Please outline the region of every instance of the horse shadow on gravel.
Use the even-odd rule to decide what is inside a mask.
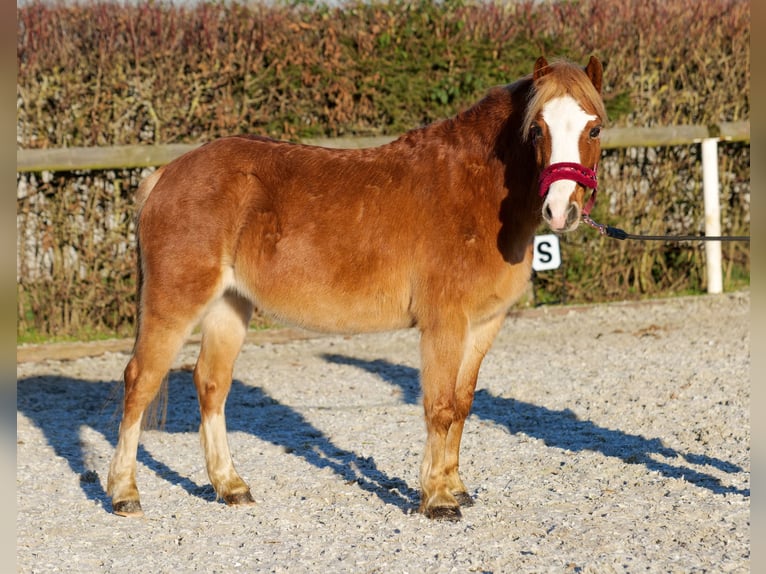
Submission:
[[[475,395],[472,415],[507,428],[511,434],[521,433],[540,440],[547,446],[575,452],[592,451],[633,464],[639,464],[666,477],[680,479],[718,494],[734,494],[749,497],[750,490],[723,485],[719,478],[686,465],[708,466],[726,473],[738,473],[744,470],[730,462],[701,454],[685,453],[664,446],[660,438],[649,438],[599,426],[587,420],[581,420],[569,409],[555,410],[510,398],[496,396],[480,388]],[[29,418],[41,431],[56,455],[64,459],[79,478],[84,495],[110,512],[111,504],[104,490],[106,477],[99,477],[94,468],[105,466],[102,460],[97,465],[80,433],[85,426],[101,434],[115,448],[121,412],[122,383],[114,381],[93,382],[53,375],[30,377],[17,381],[17,411]],[[234,380],[227,405],[227,427],[230,432],[243,432],[283,448],[288,456],[298,456],[317,469],[329,468],[339,477],[407,513],[417,509],[419,493],[400,478],[389,476],[376,466],[375,460],[338,447],[298,411],[273,399],[262,390]],[[169,376],[169,397],[164,432],[190,434],[190,440],[197,441],[199,410],[191,372],[174,370]],[[404,404],[417,404],[420,393],[418,369],[379,359],[371,361],[340,355],[323,355],[326,361],[364,370],[401,389]],[[180,486],[191,495],[212,502],[216,494],[207,482],[201,485],[182,475],[139,444],[138,461],[170,483]],[[22,463],[24,446],[20,441],[16,453]],[[200,448],[199,458],[205,458]]]
[[[80,485],[86,497],[111,512],[111,502],[105,491],[107,477],[98,475],[94,467],[104,468],[104,461],[95,462],[81,434],[83,427],[89,427],[103,436],[115,448],[122,406],[122,383],[114,381],[93,382],[52,375],[30,377],[17,381],[17,411],[29,418],[42,433],[56,455],[66,460],[73,473],[79,476]],[[296,410],[275,400],[258,387],[249,386],[234,380],[227,404],[227,428],[229,432],[244,432],[283,448],[287,456],[298,456],[317,469],[329,468],[344,481],[357,484],[361,489],[398,508],[404,513],[410,513],[417,509],[420,494],[400,478],[388,475],[378,468],[372,457],[364,457],[338,447]],[[161,431],[171,433],[187,433],[196,444],[200,419],[198,403],[191,373],[184,371],[172,371],[168,378],[169,391],[166,422]],[[207,482],[201,485],[179,473],[139,444],[137,461],[170,483],[181,487],[191,495],[212,502],[216,499],[212,486]],[[19,457],[23,456],[23,442],[16,446]],[[202,462],[205,456],[200,448],[199,457]],[[246,455],[234,453],[235,460]]]
[[[587,420],[580,420],[571,409],[555,410],[510,398],[495,396],[483,389],[477,389],[471,414],[504,427],[512,434],[520,433],[543,441],[546,446],[563,449],[571,452],[586,451],[599,452],[606,456],[619,459],[628,464],[639,464],[666,477],[680,479],[718,494],[734,494],[750,497],[750,490],[723,485],[719,478],[685,465],[679,461],[698,466],[708,466],[729,474],[743,472],[742,468],[730,462],[705,455],[681,452],[663,445],[661,438],[649,438],[599,426]],[[326,354],[323,359],[331,363],[349,365],[375,374],[387,382],[400,387],[406,402],[416,402],[419,392],[419,373],[417,369],[379,359],[368,361],[342,355]],[[658,460],[654,457],[661,457],[667,460]]]

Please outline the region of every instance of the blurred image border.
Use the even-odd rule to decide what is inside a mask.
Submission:
[[[16,450],[15,411],[10,408],[16,404],[15,350],[16,330],[16,290],[15,286],[16,204],[15,196],[16,182],[16,116],[15,112],[16,92],[16,8],[6,1],[0,9],[4,17],[0,21],[0,40],[2,44],[0,64],[0,108],[2,112],[0,116],[0,140],[2,164],[0,171],[3,181],[8,181],[9,187],[5,194],[0,212],[2,219],[0,230],[3,237],[2,262],[1,266],[0,299],[2,303],[2,338],[0,362],[0,423],[2,427],[2,440],[0,444],[0,464],[2,468],[0,475],[1,498],[6,508],[16,508],[15,485]],[[3,512],[0,553],[4,556],[15,556],[16,540],[16,516]]]
[[[766,291],[763,286],[766,281],[766,251],[763,247],[766,236],[764,225],[766,221],[766,201],[761,198],[757,189],[763,188],[766,181],[766,165],[757,160],[751,167],[751,188],[752,192],[751,213],[751,344],[751,492],[759,492],[766,479],[766,446],[763,441],[766,436],[766,421],[758,416],[760,409],[766,402],[766,390],[761,384],[761,377],[766,369],[766,357],[763,351],[763,343],[766,339]],[[761,157],[766,139],[766,110],[761,106],[753,106],[751,110],[751,158]],[[751,541],[761,539],[766,535],[766,500],[762,495],[751,495]],[[761,101],[766,94],[766,64],[756,57],[755,70],[751,69],[751,102]],[[766,24],[766,6],[760,2],[752,2],[751,16],[757,30]],[[755,33],[752,40],[756,54],[766,51],[766,39]],[[757,564],[766,558],[762,549],[755,554],[762,554],[761,558],[751,556],[751,563]]]

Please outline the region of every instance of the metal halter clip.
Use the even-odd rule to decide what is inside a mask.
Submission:
[[[602,224],[595,222],[588,214],[583,214],[582,217],[583,222],[595,229],[602,235],[605,236],[607,235],[606,226]]]
[[[609,237],[621,240],[624,240],[632,236],[621,229],[598,223],[593,220],[587,213],[583,213],[582,218],[583,222],[595,229],[603,236]]]

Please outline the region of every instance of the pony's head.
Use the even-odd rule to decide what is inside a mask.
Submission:
[[[522,136],[534,145],[540,176],[540,194],[544,197],[542,216],[554,232],[563,232],[575,229],[584,213],[588,213],[595,198],[597,165],[600,157],[600,133],[606,118],[606,111],[601,97],[602,77],[602,64],[593,56],[585,68],[563,62],[548,63],[543,56],[536,61],[532,76],[533,86],[524,119]]]

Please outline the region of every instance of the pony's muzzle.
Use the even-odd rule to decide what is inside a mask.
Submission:
[[[574,230],[578,225],[580,220],[581,212],[579,205],[573,201],[569,202],[567,206],[562,210],[556,210],[546,198],[542,210],[543,218],[551,229],[555,232],[561,233]]]

